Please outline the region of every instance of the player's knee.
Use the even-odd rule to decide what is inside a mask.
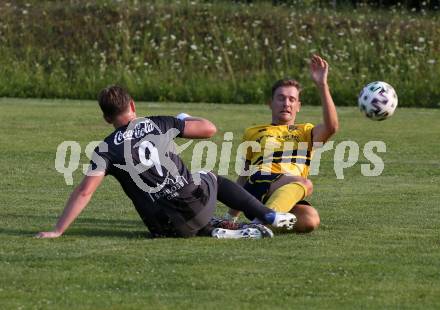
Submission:
[[[302,233],[309,233],[313,231],[319,227],[320,221],[319,217],[315,218],[310,218],[304,219],[296,229],[297,232]]]
[[[320,219],[319,214],[316,209],[310,206],[306,207],[308,208],[303,207],[301,211],[299,209],[297,210],[301,212],[296,212],[297,220],[295,227],[296,232],[301,233],[308,233],[318,228],[320,224]],[[294,211],[296,207],[295,206]]]
[[[320,224],[320,218],[318,213],[314,208],[315,213],[317,213],[312,216],[308,217],[305,227],[306,232],[310,232],[318,228]]]
[[[313,183],[308,179],[303,178],[305,179],[302,182],[302,183],[305,187],[307,190],[307,196],[310,196],[312,194],[313,190]]]

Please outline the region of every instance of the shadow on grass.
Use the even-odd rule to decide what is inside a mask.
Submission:
[[[81,217],[76,220],[71,228],[65,234],[65,236],[104,237],[109,237],[133,239],[138,238],[150,238],[148,230],[143,224],[141,220],[115,219],[106,219],[90,217]],[[10,213],[2,214],[2,220],[10,223],[0,228],[0,234],[16,236],[32,237],[40,231],[49,231],[58,220],[58,216]],[[34,229],[20,228],[17,227],[35,227],[37,225],[42,225]],[[18,223],[15,226],[13,223],[14,221]],[[138,230],[143,227],[145,230]],[[32,225],[28,224],[32,221]]]
[[[96,228],[97,229],[89,228],[76,228],[67,231],[62,237],[94,237],[117,238],[135,239],[142,238],[151,238],[150,234],[146,228],[144,231],[139,230],[133,231],[122,230],[114,229],[113,230]],[[39,231],[38,229],[33,230],[27,229],[0,228],[0,234],[12,236],[30,237],[31,238],[35,236]]]
[[[75,223],[86,224],[98,224],[111,225],[112,227],[119,226],[136,226],[143,225],[141,219],[137,220],[119,219],[106,219],[90,217],[80,217],[74,221]],[[13,219],[32,219],[38,222],[48,222],[48,224],[55,224],[59,217],[59,215],[51,216],[53,215],[35,215],[11,213],[6,213],[1,215],[4,220],[8,218]]]
[[[144,231],[137,230],[135,231],[120,230],[100,229],[94,229],[86,228],[84,229],[73,229],[67,232],[65,236],[86,237],[107,237],[105,238],[113,237],[118,238],[135,239],[146,238],[150,239],[151,237],[146,227]]]

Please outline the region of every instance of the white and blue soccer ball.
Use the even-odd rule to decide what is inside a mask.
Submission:
[[[398,102],[398,98],[396,93],[393,87],[387,83],[382,81],[375,81],[365,86],[360,93],[358,99],[358,104],[361,112],[367,117],[373,120],[381,121],[386,119],[393,115],[397,106]]]

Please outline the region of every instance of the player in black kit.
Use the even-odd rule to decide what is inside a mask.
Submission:
[[[64,232],[86,206],[106,175],[112,175],[117,179],[126,194],[132,201],[138,213],[153,237],[190,237],[198,235],[211,235],[218,238],[258,238],[273,235],[270,229],[258,224],[249,226],[236,231],[211,227],[210,220],[214,213],[217,199],[231,208],[243,211],[246,217],[259,223],[292,229],[296,219],[291,213],[277,213],[266,207],[234,182],[210,172],[202,172],[191,174],[177,154],[174,138],[178,137],[189,138],[209,138],[216,133],[216,126],[206,119],[191,117],[183,113],[177,118],[169,116],[154,116],[137,118],[135,103],[129,94],[122,87],[112,86],[101,91],[98,100],[105,120],[116,128],[94,151],[88,173],[71,195],[64,210],[53,231],[37,233],[38,238],[55,238],[61,236]]]

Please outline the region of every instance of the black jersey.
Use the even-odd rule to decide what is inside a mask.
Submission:
[[[196,185],[191,174],[180,158],[175,152],[174,138],[179,137],[183,134],[185,122],[170,116],[153,116],[133,120],[126,126],[118,128],[108,136],[104,140],[95,150],[91,162],[91,173],[103,173],[114,176],[118,180],[127,196],[131,199],[136,209],[144,222],[153,233],[164,229],[160,225],[161,219],[167,220],[177,213],[182,220],[188,220],[194,217],[203,207],[207,200],[208,192],[205,182]]]

